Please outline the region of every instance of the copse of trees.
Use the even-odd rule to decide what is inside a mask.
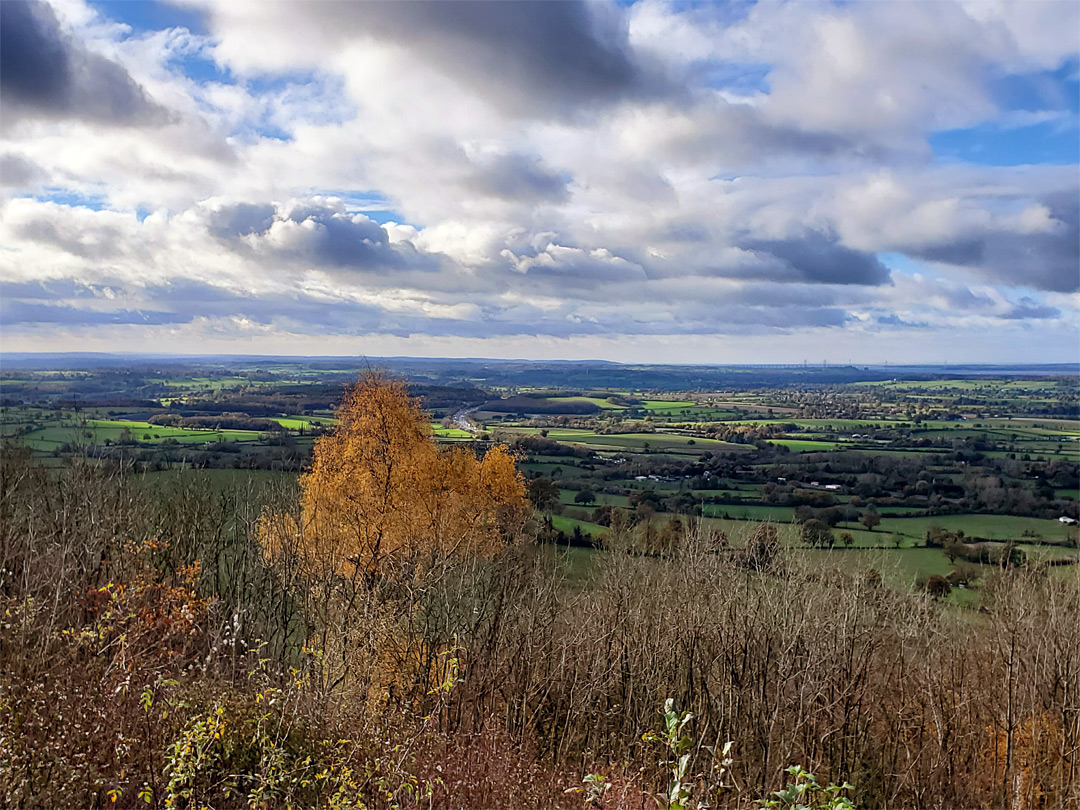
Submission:
[[[816,547],[830,547],[835,544],[835,539],[832,530],[828,524],[816,518],[813,518],[802,524],[800,533],[802,541],[807,544]]]
[[[596,502],[596,495],[591,489],[582,489],[575,494],[574,498],[574,502],[578,504],[588,505]]]

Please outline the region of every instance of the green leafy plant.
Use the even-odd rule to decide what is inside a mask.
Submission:
[[[856,810],[853,802],[844,794],[854,790],[854,786],[846,782],[840,785],[830,784],[822,786],[813,774],[800,766],[796,765],[788,768],[787,773],[791,775],[793,781],[788,783],[787,788],[773,793],[774,798],[766,800],[758,805],[758,810],[764,810],[774,808],[793,808],[793,810]]]
[[[165,772],[169,779],[166,787],[165,808],[198,807],[202,797],[212,789],[211,776],[219,772],[223,757],[221,742],[225,729],[225,709],[219,706],[204,716],[193,719],[182,731],[178,739],[167,748]]]
[[[696,805],[699,809],[711,806],[710,801],[718,798],[720,794],[730,788],[728,782],[734,761],[730,753],[735,741],[727,741],[718,751],[716,747],[697,743],[686,731],[694,716],[689,712],[678,712],[672,698],[665,700],[663,711],[663,729],[658,732],[648,732],[641,738],[647,742],[660,742],[666,750],[667,758],[661,762],[669,776],[669,783],[665,792],[652,796],[657,806],[663,810],[689,810],[696,788],[700,788],[700,797]],[[695,776],[690,773],[695,755],[695,747],[708,753],[713,762],[712,769]]]
[[[689,712],[682,713],[675,708],[673,698],[668,698],[665,702],[663,711],[664,725],[662,732],[647,732],[642,739],[648,742],[661,742],[667,749],[669,757],[663,764],[670,770],[670,782],[666,792],[654,796],[657,806],[666,810],[687,810],[693,791],[693,782],[688,779],[691,759],[691,751],[695,742],[683,731],[693,718],[693,714]]]

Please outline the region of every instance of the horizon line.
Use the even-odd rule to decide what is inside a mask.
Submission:
[[[710,363],[662,362],[634,363],[596,358],[581,359],[465,356],[402,355],[329,354],[323,355],[301,354],[108,352],[0,351],[0,358],[85,358],[89,359],[100,358],[179,361],[184,360],[233,359],[301,361],[306,360],[403,360],[547,364],[552,363],[564,364],[704,368],[784,368],[789,369],[854,368],[940,368],[944,369],[983,368],[1074,368],[1080,374],[1080,361],[1058,362],[989,362],[969,361],[956,363],[913,360],[905,361],[849,362],[810,361],[778,363],[718,362]]]

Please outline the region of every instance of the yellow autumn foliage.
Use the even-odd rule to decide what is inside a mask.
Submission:
[[[528,512],[524,483],[506,447],[492,447],[481,460],[466,446],[442,450],[435,441],[428,416],[400,382],[369,374],[348,392],[337,411],[338,427],[316,441],[310,471],[301,477],[301,524],[294,520],[263,519],[262,537],[271,556],[291,545],[307,570],[373,576],[391,564],[426,554],[446,555],[494,554],[511,538]]]

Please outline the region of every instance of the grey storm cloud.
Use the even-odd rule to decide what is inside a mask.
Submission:
[[[605,250],[588,251],[581,248],[550,243],[542,250],[531,250],[519,256],[507,249],[500,254],[512,267],[511,279],[526,288],[556,294],[573,288],[576,292],[591,291],[603,295],[610,295],[611,285],[645,281],[649,276],[642,266]]]
[[[152,101],[121,65],[86,49],[63,31],[53,10],[48,4],[34,0],[3,0],[0,4],[0,92],[4,119],[17,120],[24,116],[54,118],[76,118],[97,122],[133,125],[161,124],[169,120],[166,111]]]
[[[0,319],[7,325],[33,324],[80,325],[134,324],[141,325],[164,325],[190,322],[191,316],[171,311],[116,309],[102,310],[81,308],[65,304],[45,304],[5,298],[0,304]]]
[[[204,282],[177,279],[166,284],[151,285],[146,288],[145,297],[152,307],[172,309],[180,320],[189,321],[199,317],[220,318],[238,316],[259,324],[280,324],[307,334],[361,334],[376,332],[406,336],[425,329],[431,334],[456,335],[478,335],[483,328],[466,321],[425,317],[389,312],[374,305],[343,300],[330,307],[324,301],[301,293],[291,294],[278,293],[254,296],[213,286]]]
[[[906,254],[922,259],[978,269],[997,281],[1057,292],[1074,292],[1080,290],[1080,196],[1072,192],[1062,192],[1048,196],[1040,201],[1047,207],[1056,226],[1047,232],[1023,233],[996,232],[974,235],[960,235],[954,241],[927,247],[904,249]]]
[[[424,330],[431,334],[454,335],[478,335],[483,328],[466,321],[425,317],[389,312],[373,305],[349,301],[339,301],[329,308],[324,299],[318,299],[302,294],[270,294],[254,296],[187,279],[178,279],[165,284],[149,285],[143,293],[150,307],[172,310],[178,321],[189,322],[198,317],[221,318],[239,316],[258,324],[280,324],[307,334],[362,334],[374,332],[404,336]]]
[[[1010,310],[1000,317],[1011,320],[1030,319],[1040,320],[1057,318],[1061,316],[1061,311],[1054,307],[1039,303],[1030,298],[1025,296],[1018,301]]]
[[[762,326],[776,330],[818,327],[841,326],[851,320],[851,315],[842,308],[786,305],[784,306],[766,306],[727,308],[719,308],[690,321],[685,330],[704,334],[713,331],[723,331],[723,327]]]
[[[921,248],[909,249],[904,251],[910,255],[930,261],[966,266],[977,266],[984,261],[986,245],[984,240],[980,238],[963,238],[956,241]]]
[[[666,98],[673,116],[689,109],[699,124],[691,130],[664,134],[662,139],[669,154],[681,161],[714,162],[728,169],[756,165],[763,159],[810,160],[840,164],[872,164],[904,157],[912,150],[899,141],[880,143],[859,134],[822,131],[811,126],[777,121],[763,107],[733,103],[708,93],[698,92],[690,104],[689,99],[674,92]]]
[[[504,110],[527,116],[564,115],[595,105],[657,93],[661,81],[635,59],[630,48],[623,16],[601,4],[564,0],[545,2],[486,2],[482,0],[420,0],[416,2],[349,3],[305,3],[298,9],[319,32],[339,35],[364,34],[388,41],[414,52]]]
[[[881,285],[890,282],[890,271],[872,254],[850,248],[840,244],[833,236],[817,231],[809,231],[799,237],[780,240],[751,239],[738,246],[755,252],[766,261],[766,269],[759,277],[830,284]]]
[[[928,324],[924,322],[918,322],[906,321],[894,313],[876,317],[875,321],[878,325],[904,328],[917,329],[927,328]]]
[[[293,213],[290,217],[294,222],[315,223],[316,236],[313,247],[314,254],[328,263],[339,266],[371,266],[384,263],[397,264],[397,257],[382,226],[366,217],[327,211],[306,211],[301,214]]]
[[[562,202],[568,198],[567,182],[561,177],[547,168],[539,158],[515,153],[498,155],[478,163],[476,173],[470,185],[473,190],[485,195],[511,201],[525,200],[531,202],[547,201],[552,202]]]
[[[376,269],[383,268],[390,269],[402,267],[406,260],[405,252],[390,244],[387,233],[382,226],[366,217],[325,210],[307,210],[300,212],[292,212],[289,218],[294,222],[314,225],[309,246],[311,254],[322,263],[343,268]]]
[[[240,317],[254,323],[279,326],[311,335],[382,333],[403,336],[419,333],[451,337],[546,335],[558,337],[609,334],[632,323],[639,334],[682,334],[749,333],[817,327],[840,327],[852,319],[842,307],[782,304],[778,305],[720,306],[688,302],[671,322],[635,318],[635,311],[605,305],[582,313],[570,302],[554,311],[544,311],[528,304],[507,308],[484,296],[477,297],[477,317],[468,319],[441,317],[385,310],[376,305],[343,300],[328,308],[326,301],[301,292],[252,295],[189,279],[178,279],[165,283],[148,285],[110,299],[104,295],[105,288],[65,282],[3,284],[0,315],[7,325],[46,324],[71,327],[109,325],[166,325],[190,323],[200,318],[221,319]],[[441,303],[453,303],[456,297],[446,293]],[[117,283],[109,286],[114,295],[123,288]]]
[[[992,234],[986,241],[986,267],[995,278],[1013,284],[1020,284],[1058,292],[1074,292],[1080,290],[1080,197],[1075,193],[1060,193],[1043,200],[1054,220],[1060,224],[1050,232],[1020,235]]]
[[[411,243],[392,244],[384,227],[365,216],[347,212],[327,201],[315,199],[284,206],[242,202],[217,207],[204,214],[207,230],[239,253],[255,249],[266,250],[287,261],[297,261],[323,267],[374,271],[389,270],[428,270],[437,267],[437,258],[419,253]],[[274,227],[296,229],[296,225],[301,227],[284,246],[273,240]]]
[[[975,313],[988,311],[994,308],[995,300],[983,292],[977,292],[966,286],[955,286],[935,285],[932,293],[942,298],[950,310]]]
[[[252,203],[238,203],[214,210],[208,216],[207,227],[211,234],[219,238],[227,239],[265,232],[273,225],[275,210],[271,203],[262,204]]]
[[[16,231],[21,238],[27,239],[43,244],[52,245],[71,255],[90,260],[99,260],[117,257],[124,252],[126,245],[126,235],[122,230],[106,224],[98,224],[91,230],[82,228],[76,223],[59,218],[39,218],[24,222],[17,226]]]
[[[349,325],[378,326],[381,311],[376,308],[349,304],[328,310],[323,302],[300,296],[275,295],[252,296],[190,279],[178,279],[165,284],[155,284],[139,289],[134,297],[124,297],[125,304],[110,306],[103,298],[101,288],[69,282],[2,284],[3,297],[0,301],[0,319],[8,325],[40,323],[72,326],[118,324],[161,325],[189,323],[200,317],[220,318],[241,316],[253,322],[265,324],[281,319],[312,324],[314,333],[323,327],[338,328]]]
[[[92,286],[73,279],[51,279],[14,282],[15,281],[0,281],[0,300],[6,299],[11,300],[21,299],[32,301],[52,301],[81,298],[89,299],[101,297],[104,290],[109,289],[109,283]],[[121,284],[118,280],[110,283]]]
[[[45,178],[45,173],[37,164],[20,155],[12,153],[6,153],[0,156],[0,186],[14,188],[24,188]]]

